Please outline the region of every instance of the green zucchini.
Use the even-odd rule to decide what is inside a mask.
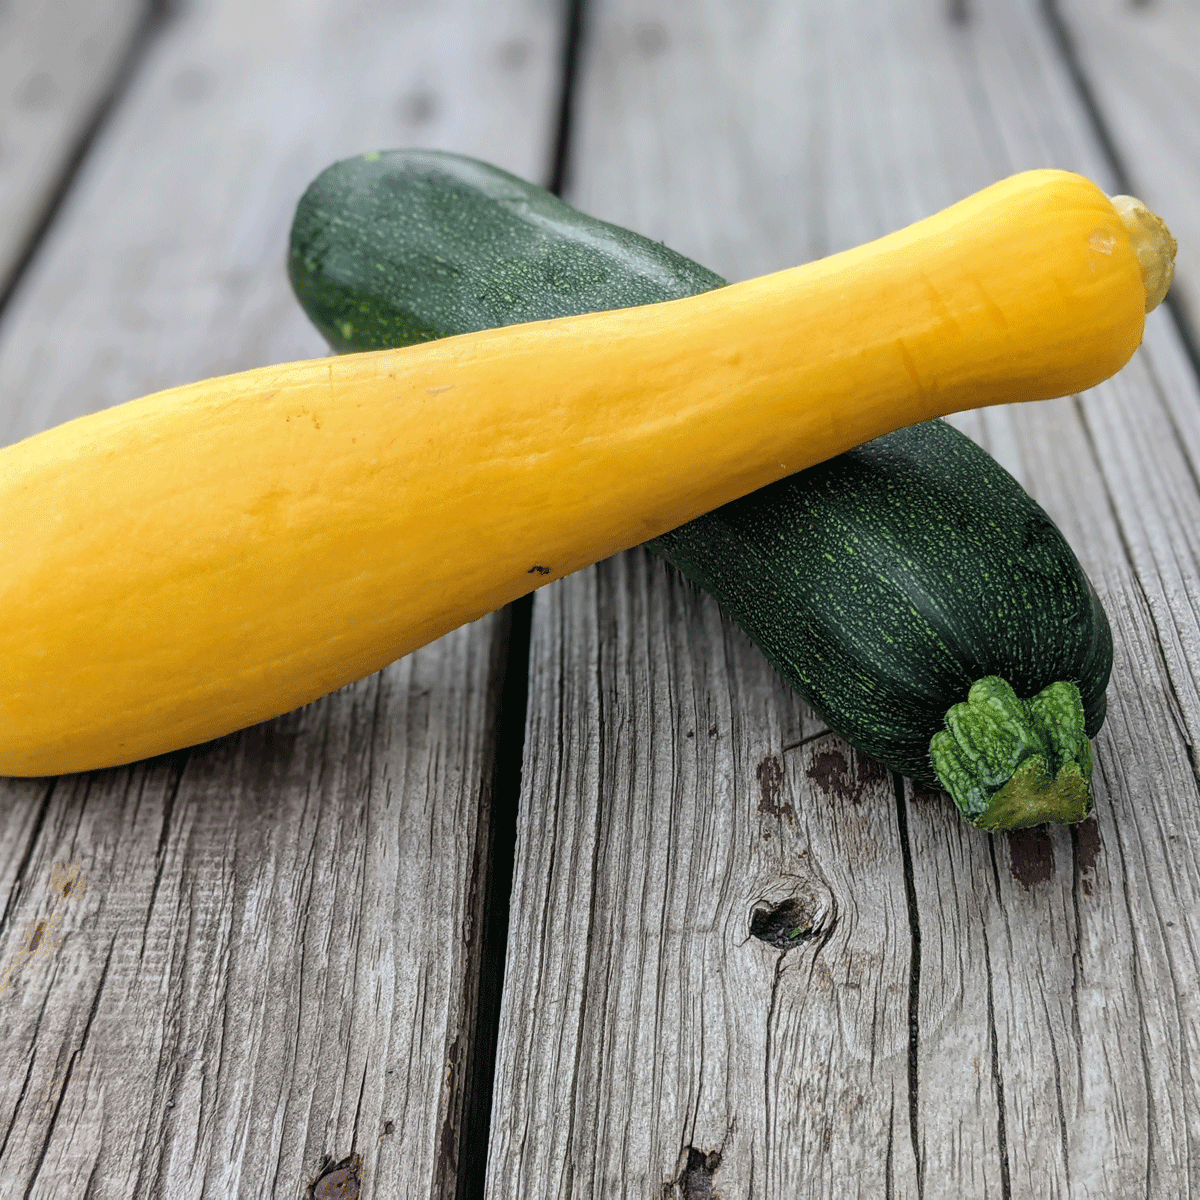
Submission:
[[[291,231],[288,271],[298,300],[332,348],[340,352],[388,348],[500,326],[678,298],[723,286],[725,280],[681,255],[630,231],[586,217],[548,192],[477,160],[433,151],[371,153],[334,164],[314,180],[297,207]]]
[[[945,788],[971,823],[992,830],[1083,820],[1092,808],[1090,743],[1103,722],[1112,655],[1111,632],[1099,599],[1068,544],[1046,514],[985,451],[941,420],[895,432],[725,506],[648,543],[693,582],[711,593],[799,692],[848,743],[924,786]],[[661,302],[724,285],[720,277],[656,242],[585,216],[543,190],[484,163],[434,151],[390,151],[334,163],[311,184],[298,205],[291,233],[289,273],[300,304],[336,350],[379,349],[501,325],[614,307]]]

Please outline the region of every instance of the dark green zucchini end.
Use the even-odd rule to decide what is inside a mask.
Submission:
[[[1005,680],[991,675],[972,684],[966,702],[954,705],[946,713],[946,729],[935,734],[929,748],[938,778],[968,821],[991,832],[1024,828],[1047,823],[1071,824],[1082,821],[1092,812],[1092,756],[1080,691],[1074,683],[1058,681],[1023,702]]]

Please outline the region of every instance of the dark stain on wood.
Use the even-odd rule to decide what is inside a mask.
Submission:
[[[360,1157],[355,1153],[337,1162],[328,1163],[322,1168],[322,1172],[310,1186],[306,1195],[308,1200],[358,1200],[362,1187],[362,1166]]]
[[[47,922],[43,920],[37,920],[30,923],[27,932],[27,939],[25,945],[25,949],[28,954],[34,955],[41,943],[47,927]]]
[[[1052,841],[1044,826],[1013,831],[1008,835],[1010,855],[1010,869],[1013,877],[1027,890],[1052,878],[1054,867],[1054,855]]]
[[[185,103],[196,103],[204,100],[210,96],[214,89],[215,80],[210,72],[195,66],[190,66],[179,71],[172,82],[172,90],[176,98]]]
[[[635,27],[634,38],[638,49],[643,56],[648,59],[656,58],[667,50],[669,40],[668,33],[665,27],[657,22],[645,22]]]
[[[888,774],[885,768],[866,756],[857,756],[853,766],[847,755],[837,748],[816,753],[806,772],[806,776],[828,795],[853,804],[860,804],[867,790],[873,785],[887,778]]]
[[[86,882],[82,870],[82,856],[76,855],[72,860],[63,859],[54,863],[51,873],[50,890],[62,901],[66,901],[78,892],[80,895],[86,888]]]
[[[795,824],[794,806],[790,803],[780,803],[779,798],[782,792],[784,781],[784,767],[778,755],[770,755],[759,763],[756,769],[756,776],[760,790],[758,809],[759,814],[769,815],[781,820],[785,818]]]
[[[41,111],[52,107],[59,94],[59,87],[50,73],[46,71],[37,71],[26,78],[17,88],[14,93],[14,99],[20,109],[30,111]]]
[[[501,66],[505,69],[511,71],[519,71],[529,63],[534,49],[532,42],[527,38],[513,38],[506,41],[500,46],[498,56]]]
[[[399,117],[408,124],[414,126],[427,124],[437,116],[441,105],[439,95],[428,89],[418,89],[401,97],[397,107]]]
[[[464,1109],[464,1083],[462,1033],[448,1047],[444,1071],[444,1085],[443,1118],[439,1135],[435,1182],[440,1194],[450,1194],[454,1192],[459,1178],[459,1127]]]
[[[443,1173],[445,1178],[452,1178],[456,1174],[457,1166],[457,1140],[454,1119],[451,1114],[447,1114],[442,1124],[439,1142],[439,1168]]]
[[[914,803],[942,805],[948,798],[947,792],[936,790],[914,782],[911,786],[911,798]]]
[[[1085,895],[1091,896],[1096,875],[1096,866],[1103,849],[1099,826],[1097,821],[1094,817],[1074,827],[1076,861],[1075,862],[1076,875],[1081,889]]]
[[[40,918],[27,922],[19,949],[0,973],[0,996],[6,994],[21,971],[29,963],[50,958],[62,943],[61,929],[68,903],[71,899],[83,895],[87,885],[82,870],[82,858],[77,854],[72,860],[60,859],[52,865],[49,890],[55,898],[53,910],[48,918]]]
[[[687,1160],[678,1177],[665,1181],[662,1190],[662,1200],[720,1200],[720,1194],[716,1191],[713,1180],[722,1160],[721,1150],[702,1151],[690,1145],[687,1149]]]

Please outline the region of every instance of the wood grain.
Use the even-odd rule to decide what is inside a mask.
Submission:
[[[902,791],[821,729],[713,607],[644,555],[630,554],[537,593],[526,768],[497,1081],[489,1187],[493,1197],[646,1195],[1099,1197],[1189,1195],[1196,1186],[1198,983],[1197,781],[1191,754],[1200,705],[1195,419],[1200,390],[1167,312],[1150,317],[1146,345],[1123,375],[1080,399],[988,411],[958,421],[1010,466],[1063,527],[1102,592],[1118,642],[1108,721],[1098,742],[1097,818],[1078,828],[990,838],[963,825],[942,798]],[[952,6],[864,0],[832,5],[605,2],[592,5],[570,169],[571,199],[595,215],[637,227],[737,279],[878,237],[1017,169],[1051,165],[1082,170],[1113,191],[1112,172],[1041,5],[990,0]],[[792,898],[799,944],[778,949],[751,934],[754,910]]]
[[[908,918],[900,854],[892,781],[871,764],[855,759],[791,696],[740,634],[722,625],[718,610],[645,552],[635,550],[537,594],[527,754],[489,1175],[489,1194],[507,1196],[654,1195],[688,1173],[690,1153],[721,1158],[720,1192],[731,1195],[821,1194],[812,1164],[853,1157],[853,1141],[906,1124]],[[898,1137],[895,1159],[864,1173],[864,1187],[905,1178],[911,1161]],[[789,948],[786,953],[749,933],[755,915]],[[875,866],[871,890],[857,889],[855,877]]]
[[[495,618],[482,628],[464,630],[359,685],[274,722],[195,750],[118,771],[7,786],[6,804],[35,811],[37,829],[6,881],[12,906],[3,949],[13,969],[1,996],[6,1064],[0,1102],[6,1127],[2,1155],[7,1181],[45,1195],[297,1195],[326,1159],[360,1154],[369,1194],[445,1195],[455,1187],[477,958],[488,810],[481,800],[493,738],[491,715],[498,664]],[[58,902],[53,873],[74,862],[81,872],[80,894]],[[42,934],[43,953],[21,954],[61,910],[54,946]]]
[[[452,1196],[463,1184],[463,1114],[472,1090],[482,914],[490,880],[490,796],[508,619],[499,613],[462,629],[369,679],[297,712],[213,744],[116,771],[52,780],[0,780],[0,1193],[29,1196],[300,1197],[327,1166],[351,1158],[359,1196]],[[290,296],[283,261],[292,208],[309,179],[331,161],[369,148],[421,141],[483,156],[536,179],[550,170],[560,71],[561,16],[539,0],[406,4],[196,0],[164,27],[99,136],[0,327],[0,442],[168,384],[326,350]]]
[[[98,109],[115,86],[147,12],[145,0],[9,0],[0,7],[0,296],[4,293],[63,177],[94,123]]]

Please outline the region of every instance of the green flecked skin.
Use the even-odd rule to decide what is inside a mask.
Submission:
[[[931,757],[930,741],[977,681],[998,675],[1024,698],[1060,681],[1077,686],[1089,738],[1102,726],[1112,655],[1111,633],[1101,604],[1073,553],[1047,515],[983,449],[937,419],[895,432],[729,504],[657,539],[655,546],[687,576],[714,595],[790,681],[847,741],[893,769],[927,786],[942,786]]]
[[[1077,686],[1088,738],[1102,726],[1113,647],[1108,620],[1087,576],[1054,523],[992,456],[943,421],[927,421],[885,436],[745,497],[658,538],[655,548],[716,598],[817,711],[852,745],[925,786],[945,786],[932,763],[930,744],[956,703],[965,702],[976,680],[998,675],[1026,698],[1059,681]]]
[[[288,270],[297,298],[330,345],[339,352],[388,348],[499,326],[674,299],[723,286],[724,279],[662,245],[623,229],[585,216],[545,190],[487,164],[453,154],[424,150],[396,150],[366,154],[334,164],[315,179],[299,202],[291,230]]]
[[[848,743],[924,786],[947,788],[968,820],[989,830],[1082,819],[1091,809],[1089,739],[1102,725],[1113,650],[1109,625],[1095,591],[1059,531],[1016,481],[976,444],[939,419],[893,433],[718,509],[648,543],[693,582],[711,593],[792,684]],[[335,350],[381,349],[501,325],[683,297],[723,285],[723,279],[653,241],[582,215],[541,189],[475,160],[429,151],[392,151],[348,160],[327,169],[305,192],[293,223],[289,269],[298,299]],[[964,713],[972,705],[1000,721]]]

